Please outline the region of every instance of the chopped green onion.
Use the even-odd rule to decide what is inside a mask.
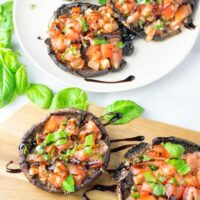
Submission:
[[[94,135],[92,134],[88,135],[87,135],[85,139],[84,148],[85,153],[87,154],[91,154],[92,153],[92,149],[94,141]]]
[[[107,2],[107,0],[98,0],[99,3],[103,5],[105,5]]]
[[[40,155],[44,153],[44,146],[46,146],[42,143],[36,147],[35,150],[36,150],[39,155],[40,153]]]
[[[164,182],[166,179],[167,178],[159,174],[158,175],[158,179],[160,182]]]
[[[147,156],[148,155],[143,155],[143,162],[148,161],[153,159]]]
[[[87,32],[88,31],[88,27],[87,23],[84,19],[80,19],[82,26],[82,28],[83,32]]]
[[[117,47],[120,48],[124,48],[125,44],[121,41],[120,40],[117,44]]]
[[[96,38],[94,40],[94,44],[97,45],[106,44],[108,42],[104,39],[100,39]]]
[[[149,165],[150,168],[154,171],[155,171],[159,168],[153,165]]]
[[[180,159],[170,159],[166,162],[169,164],[175,167],[178,172],[182,175],[184,175],[188,173],[189,171],[190,173],[190,167],[184,160]]]
[[[67,156],[73,156],[75,151],[75,147],[68,149],[66,153]]]
[[[157,0],[158,5],[159,4],[162,4],[162,0]]]
[[[66,139],[68,135],[65,131],[61,130],[59,131],[57,131],[48,135],[45,140],[45,144],[49,144],[50,143],[58,141],[57,140],[65,138]]]
[[[131,192],[131,197],[135,199],[136,199],[140,198],[140,194],[137,192],[133,192],[132,194]]]
[[[75,192],[75,184],[74,180],[73,175],[70,174],[67,178],[67,179],[64,180],[62,184],[62,189],[63,187],[64,191],[71,192]]]
[[[164,196],[166,192],[165,186],[164,186],[160,183],[155,184],[154,182],[153,187],[153,194],[157,196]]]
[[[170,184],[178,185],[178,183],[174,177],[172,177],[169,181]]]
[[[42,156],[45,161],[46,161],[50,160],[50,156],[46,154],[42,154],[41,156]]]
[[[58,140],[52,145],[57,146],[66,144],[67,140],[68,139],[60,139]]]
[[[158,181],[156,179],[151,172],[145,172],[144,175],[146,181],[151,183],[155,183]]]
[[[70,47],[69,51],[71,52],[73,56],[77,55],[78,51],[77,48],[72,46],[73,47]]]
[[[161,30],[164,26],[164,24],[162,23],[156,25],[156,30]]]

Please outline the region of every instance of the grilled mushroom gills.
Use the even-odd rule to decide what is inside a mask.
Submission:
[[[132,33],[131,36],[127,36],[128,30],[122,25],[117,22],[114,17],[115,14],[109,5],[105,6],[99,6],[86,3],[72,3],[61,6],[55,13],[55,16],[49,28],[49,37],[46,41],[48,48],[49,54],[54,61],[61,69],[86,78],[88,77],[92,77],[108,73],[110,71],[118,71],[124,67],[126,63],[122,58],[123,54],[128,55],[132,54],[134,49],[131,40],[134,36]]]
[[[54,112],[49,115],[40,123],[33,126],[30,130],[26,132],[22,140],[19,148],[20,158],[20,166],[23,172],[30,182],[42,189],[49,192],[69,194],[78,191],[86,185],[90,183],[100,175],[101,175],[108,164],[110,155],[110,141],[103,125],[95,116],[90,113],[81,110],[73,109],[66,109],[66,110]]]
[[[142,143],[137,146],[132,148],[126,155],[128,158],[126,162],[122,164],[116,172],[114,177],[118,182],[118,195],[120,200],[159,200],[171,199],[176,200],[180,199],[187,200],[196,200],[200,199],[200,146],[186,140],[173,137],[165,137],[167,138],[158,137],[153,140],[151,145],[146,143]]]
[[[188,0],[185,1],[181,0],[176,1],[172,0],[110,0],[113,6],[115,11],[118,15],[119,20],[133,32],[141,37],[145,37],[147,41],[154,40],[162,40],[166,38],[176,34],[180,32],[184,26],[188,28],[194,28],[192,21],[192,16],[195,6],[196,2]]]

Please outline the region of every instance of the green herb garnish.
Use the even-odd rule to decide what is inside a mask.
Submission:
[[[53,133],[47,135],[46,139],[45,140],[45,144],[50,144],[51,143],[58,142],[59,143],[58,141],[61,139],[65,139],[66,142],[66,140],[68,136],[68,135],[65,131],[61,130],[59,131],[57,131]],[[59,142],[63,142],[64,141],[62,141]]]
[[[157,182],[157,180],[153,175],[151,172],[145,172],[144,175],[146,182],[155,183]]]
[[[121,41],[120,40],[117,44],[117,47],[120,48],[124,48],[125,44]]]
[[[175,167],[178,172],[182,175],[184,175],[188,173],[189,171],[190,173],[190,167],[184,160],[180,159],[170,159],[166,162],[169,164]]]
[[[63,187],[64,191],[71,192],[75,192],[75,184],[74,180],[73,175],[70,174],[67,178],[67,179],[64,180],[62,184],[62,189]]]
[[[107,2],[107,0],[98,0],[99,3],[103,5],[105,5]]]
[[[140,194],[137,192],[133,192],[132,194],[131,192],[131,197],[135,199],[136,199],[140,198]]]
[[[156,183],[158,184],[153,184],[153,194],[157,196],[164,196],[166,192],[165,186],[160,183]]]
[[[97,45],[105,44],[108,43],[105,39],[101,39],[95,38],[94,40],[94,44]]]
[[[82,26],[82,28],[83,32],[87,32],[88,30],[88,26],[86,20],[82,19],[80,19]]]
[[[185,149],[182,145],[178,144],[175,144],[173,143],[168,142],[164,144],[163,147],[168,151],[171,156],[171,157],[175,158],[179,158],[184,154],[185,150]]]
[[[85,153],[87,154],[91,154],[92,153],[92,149],[94,142],[94,135],[92,134],[88,135],[87,135],[85,139],[84,148]]]

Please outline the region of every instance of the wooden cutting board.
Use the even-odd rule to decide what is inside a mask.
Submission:
[[[15,164],[13,167],[18,167],[18,146],[21,139],[25,131],[33,124],[40,121],[48,111],[40,109],[32,104],[27,104],[14,114],[8,119],[0,125],[0,199],[3,200],[62,200],[77,200],[81,199],[82,190],[75,195],[68,196],[51,194],[41,190],[37,188],[28,182],[22,173],[20,174],[10,174],[6,172],[5,166],[9,161],[13,160]],[[142,135],[146,136],[146,141],[150,142],[153,137],[160,136],[174,136],[184,138],[195,142],[200,144],[200,132],[198,132],[158,122],[142,118],[139,118],[125,125],[113,125],[106,128],[111,139],[116,138],[121,138]],[[92,200],[97,200],[101,199],[110,200],[116,200],[117,198],[115,194],[96,191],[92,191],[89,195]],[[113,153],[111,157],[110,168],[114,168],[123,160],[123,156],[124,152],[117,153]],[[93,184],[98,184],[110,185],[114,182],[106,172]],[[101,116],[103,108],[95,105],[90,105],[88,110],[97,116]],[[113,147],[118,146],[125,143],[122,143],[111,146]]]

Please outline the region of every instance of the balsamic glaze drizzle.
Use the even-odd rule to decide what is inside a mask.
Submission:
[[[7,163],[6,168],[6,172],[11,173],[20,173],[23,171],[20,169],[13,169],[9,168],[9,164],[10,166],[13,162],[14,161],[9,161],[11,162]]]
[[[129,145],[124,145],[111,149],[111,153],[114,153],[128,148],[131,147],[135,146],[137,144],[127,144]]]
[[[88,196],[87,197],[87,193],[91,191],[96,190],[104,192],[109,191],[110,192],[114,192],[115,194],[117,187],[117,185],[106,186],[104,185],[94,185],[94,186],[84,192],[83,196],[83,200],[90,200]]]
[[[110,141],[112,143],[124,141],[142,141],[146,138],[143,136],[138,136],[134,137],[126,138],[118,139],[114,139]]]
[[[120,83],[129,82],[135,80],[135,76],[131,75],[126,78],[122,80],[116,81],[105,81],[93,79],[87,78],[83,79],[88,82],[105,83],[111,84],[114,83]]]

